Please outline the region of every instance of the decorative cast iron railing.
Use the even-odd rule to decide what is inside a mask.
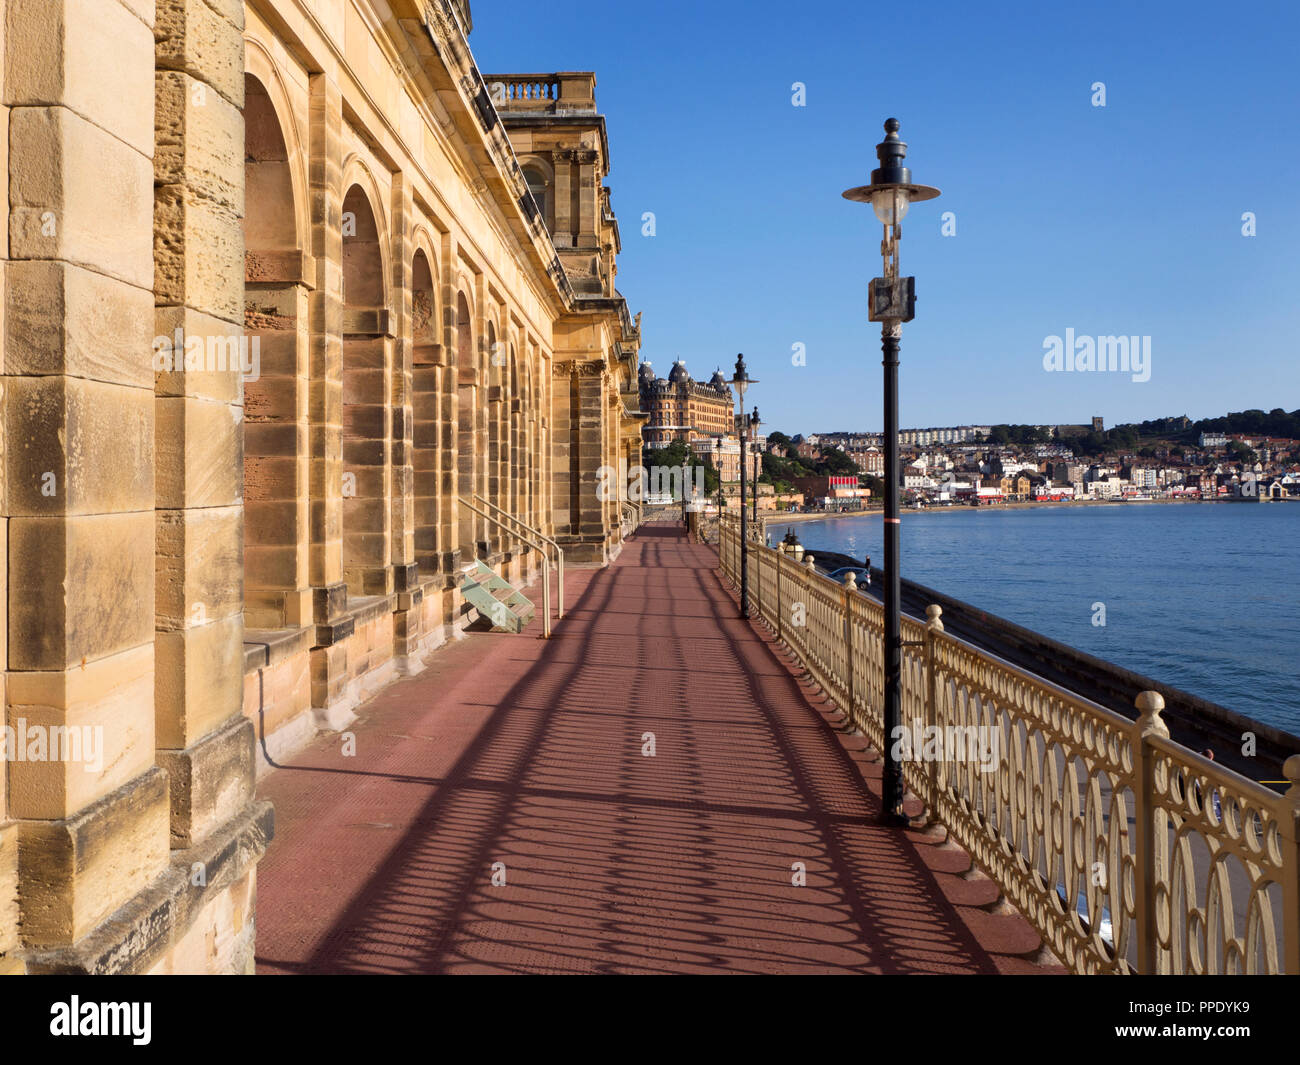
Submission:
[[[811,554],[800,559],[751,541],[748,562],[751,617],[760,617],[878,750],[891,741],[900,753],[909,796],[922,804],[924,821],[941,824],[1031,923],[1057,958],[1077,973],[1300,973],[1300,754],[1284,762],[1290,788],[1282,795],[1174,742],[1160,716],[1165,702],[1158,692],[1142,692],[1136,700],[1139,717],[1132,721],[944,632],[939,605],[928,607],[928,624],[902,617],[901,735],[885,738],[882,712],[884,684],[883,607],[857,589],[851,574],[842,586],[815,571]],[[719,550],[721,570],[734,582],[740,581],[740,537],[736,521],[723,518]]]

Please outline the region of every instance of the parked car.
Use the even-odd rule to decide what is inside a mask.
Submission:
[[[845,574],[850,572],[854,573],[857,582],[859,586],[865,585],[870,583],[870,575],[868,570],[863,567],[850,566],[848,567],[841,567],[829,572],[827,576],[840,583],[843,583]]]

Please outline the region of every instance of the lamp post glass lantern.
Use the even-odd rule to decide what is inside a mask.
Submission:
[[[746,389],[758,381],[749,376],[745,366],[743,354],[738,354],[735,366],[735,373],[731,382],[737,393],[737,419],[740,438],[740,521],[741,567],[740,616],[746,620],[749,616],[747,558],[746,488],[747,440],[746,424],[747,417],[744,411],[744,400]]]
[[[892,117],[884,123],[886,137],[876,148],[879,167],[871,172],[871,184],[846,190],[842,195],[850,201],[869,203],[884,230],[881,246],[883,277],[874,278],[870,284],[868,320],[881,322],[885,449],[884,552],[884,610],[885,646],[884,735],[882,795],[882,822],[897,825],[907,823],[902,809],[904,792],[901,763],[893,755],[894,739],[901,724],[901,657],[899,509],[898,372],[902,323],[914,318],[915,296],[914,278],[899,276],[899,245],[902,221],[912,203],[933,199],[941,195],[937,188],[912,183],[910,169],[903,164],[908,146],[898,137],[899,122]]]

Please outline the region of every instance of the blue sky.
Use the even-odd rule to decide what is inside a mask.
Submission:
[[[841,200],[843,189],[868,182],[885,117],[899,117],[914,180],[942,188],[939,200],[914,206],[903,224],[902,268],[917,279],[917,318],[904,327],[900,392],[903,426],[1012,422],[1122,422],[1182,413],[1198,418],[1254,407],[1300,408],[1300,5],[1292,3],[957,3],[901,4],[736,2],[479,3],[471,43],[484,72],[596,70],[598,105],[608,118],[612,163],[609,181],[624,240],[618,283],[633,312],[644,311],[642,356],[664,374],[679,356],[696,376],[731,367],[739,350],[760,382],[752,394],[767,427],[789,433],[882,427],[879,327],[866,321],[866,285],[880,270],[880,228],[868,207]],[[1048,373],[1043,368],[1044,340],[1069,328],[1079,336],[1151,336],[1151,380],[1114,373]],[[956,235],[940,235],[944,211],[955,212]],[[1106,107],[1093,107],[1093,82],[1105,83]],[[792,106],[793,83],[806,85],[806,107]],[[1256,236],[1241,235],[1246,211],[1256,214]],[[655,236],[641,235],[646,211],[655,213]],[[793,344],[805,345],[806,366],[792,365]]]

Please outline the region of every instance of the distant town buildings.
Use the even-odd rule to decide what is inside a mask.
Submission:
[[[1245,501],[1300,499],[1300,440],[1217,432],[1201,432],[1197,445],[1159,442],[1135,454],[1119,449],[1085,459],[1075,453],[1083,438],[1106,430],[1099,415],[1088,424],[1032,426],[1050,437],[1050,443],[1016,444],[990,441],[992,426],[976,425],[900,430],[900,485],[908,502],[944,504],[984,504],[1028,501],[1198,499],[1229,499]],[[838,449],[858,468],[860,493],[866,495],[864,476],[883,477],[883,434],[843,431],[794,437],[786,451],[803,459],[819,459],[827,450]],[[828,506],[851,494],[848,484],[833,485],[824,477],[800,484],[812,506]],[[1192,423],[1186,416],[1161,419],[1168,432],[1185,432]],[[1235,443],[1250,451],[1223,451]]]

